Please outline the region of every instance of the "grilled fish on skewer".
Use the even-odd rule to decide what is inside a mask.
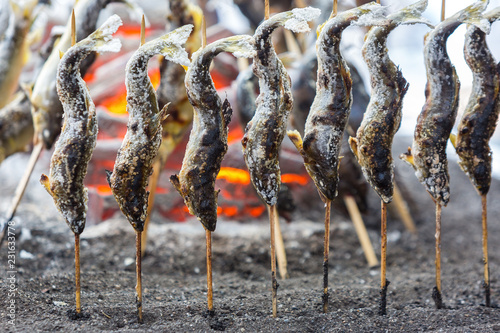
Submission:
[[[30,109],[30,102],[28,97],[24,91],[19,91],[13,101],[0,110],[0,164],[7,157],[17,152],[24,151],[27,145],[31,142],[33,135],[33,124]]]
[[[222,160],[227,150],[227,131],[232,112],[231,107],[226,99],[223,104],[218,95],[209,72],[209,68],[213,58],[221,52],[229,52],[239,57],[253,57],[255,53],[254,40],[251,36],[241,35],[218,40],[194,53],[191,66],[187,71],[185,80],[188,97],[194,108],[193,126],[179,175],[174,175],[169,179],[182,197],[191,214],[195,215],[207,230],[214,231],[216,227],[217,217],[217,199],[218,191],[215,191],[215,180],[219,171]]]
[[[56,89],[56,73],[60,58],[60,52],[65,52],[70,46],[71,41],[70,22],[68,21],[67,28],[44,65],[34,85],[31,97],[33,119],[35,131],[35,135],[34,140],[35,144],[42,141],[46,149],[50,149],[60,132],[62,121],[63,109],[58,97]],[[112,2],[122,2],[137,10],[137,6],[128,0],[78,0],[74,8],[76,25],[76,42],[86,37],[96,29],[97,20],[102,9]],[[80,71],[83,76],[95,58],[93,54],[89,54],[86,60],[82,61]]]
[[[57,78],[57,88],[65,113],[65,119],[60,138],[56,143],[56,147],[51,160],[50,176],[42,175],[41,182],[53,198],[57,208],[63,216],[74,233],[79,234],[84,230],[88,199],[87,190],[82,183],[87,170],[87,166],[95,146],[97,135],[97,124],[95,107],[85,83],[81,77],[79,70],[80,62],[93,52],[118,52],[121,46],[120,41],[111,37],[121,24],[120,18],[115,14],[107,20],[99,29],[67,51],[62,58],[58,67]]]
[[[470,178],[479,194],[483,195],[488,192],[491,181],[491,151],[488,143],[495,129],[500,110],[500,65],[497,64],[489,50],[486,46],[485,33],[477,27],[470,25],[467,30],[465,41],[465,58],[474,75],[472,93],[463,116],[458,127],[458,131],[455,144],[457,153],[460,158],[460,167]],[[500,6],[491,11],[484,14],[485,18],[492,22],[500,19]]]
[[[295,32],[306,32],[310,30],[307,22],[319,16],[320,10],[311,8],[305,8],[277,14],[265,21],[258,27],[254,37],[256,41],[257,55],[254,59],[253,67],[255,75],[259,78],[260,93],[256,101],[257,110],[253,118],[248,124],[242,141],[244,158],[250,173],[252,182],[262,200],[271,207],[276,204],[280,185],[279,148],[284,137],[288,118],[293,104],[289,77],[284,66],[275,53],[271,40],[271,34],[277,27],[282,26]]]
[[[32,22],[32,13],[34,8],[37,4],[39,0],[31,0],[18,3],[19,2],[10,1],[12,8],[9,19],[7,29],[4,34],[0,39],[0,109],[8,103],[11,96],[14,92],[18,85],[18,80],[29,51],[27,38]]]
[[[438,24],[425,38],[424,53],[428,81],[426,88],[426,102],[418,118],[414,136],[413,147],[400,157],[409,163],[415,168],[417,177],[435,201],[441,205],[447,206],[450,196],[449,186],[448,163],[446,153],[446,145],[455,120],[458,106],[459,79],[446,51],[446,41],[459,25],[466,23],[474,25],[487,33],[489,29],[489,23],[481,14],[488,2],[487,0],[480,0],[462,10]]]
[[[362,51],[370,73],[372,89],[370,102],[356,137],[350,139],[351,148],[361,166],[364,176],[383,201],[387,203],[392,201],[394,182],[394,165],[391,152],[393,138],[399,128],[402,115],[402,104],[408,85],[401,72],[389,57],[386,45],[388,34],[400,24],[409,24],[424,23],[430,26],[430,23],[419,15],[427,8],[427,0],[422,0],[388,16],[390,23],[384,27],[372,27],[366,36]]]
[[[192,30],[192,25],[187,25],[141,46],[127,63],[126,71],[127,109],[129,116],[128,130],[117,156],[113,172],[108,172],[108,180],[113,193],[122,211],[132,225],[137,230],[142,231],[146,215],[148,200],[148,193],[146,189],[152,169],[152,164],[161,142],[161,121],[165,116],[167,105],[160,111],[155,92],[147,73],[148,59],[160,53],[167,59],[185,66],[189,65],[188,55],[181,45],[184,44]]]
[[[352,84],[348,68],[340,53],[340,41],[343,30],[365,15],[369,14],[375,17],[367,24],[375,24],[386,23],[382,16],[383,8],[375,2],[337,14],[318,29],[320,33],[317,41],[318,63],[318,70],[316,90],[316,95],[306,122],[304,142],[302,140],[298,131],[289,131],[288,135],[303,157],[306,169],[313,180],[323,199],[332,200],[337,196],[339,156],[344,132],[348,119],[352,102],[352,94],[351,90]]]

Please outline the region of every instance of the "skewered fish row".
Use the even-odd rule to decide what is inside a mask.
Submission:
[[[5,33],[0,39],[0,108],[8,104],[11,97],[18,85],[18,80],[24,65],[28,57],[28,36],[33,18],[32,13],[34,8],[37,4],[39,0],[30,0],[23,3],[18,3],[13,1],[9,1],[10,5],[12,6]],[[8,9],[9,5],[4,8],[2,10]]]
[[[186,25],[141,46],[134,54],[128,62],[126,68],[127,110],[129,114],[129,120],[127,132],[117,156],[113,172],[108,172],[108,181],[121,210],[136,230],[142,231],[146,217],[148,201],[148,193],[146,189],[149,177],[152,171],[152,164],[161,143],[161,122],[166,115],[168,104],[159,109],[155,91],[147,73],[148,60],[158,54],[162,54],[165,59],[186,66],[190,65],[187,53],[182,47],[192,31],[192,25]]]
[[[121,24],[121,19],[115,14],[107,20],[101,27],[89,36],[73,46],[64,54],[58,67],[57,80],[57,88],[65,113],[65,119],[60,138],[57,140],[55,150],[51,159],[50,176],[43,174],[40,181],[53,198],[57,208],[63,216],[74,233],[79,234],[84,230],[88,198],[87,189],[82,185],[87,169],[87,165],[91,157],[97,139],[97,123],[95,106],[91,98],[87,87],[80,74],[79,66],[83,59],[93,52],[118,52],[121,46],[120,40],[110,38]]]
[[[240,35],[219,40],[201,49],[193,54],[192,63],[186,74],[185,81],[188,98],[194,109],[193,126],[179,175],[173,175],[169,179],[183,198],[191,214],[195,215],[207,230],[214,231],[216,227],[217,217],[217,199],[218,191],[215,191],[215,180],[219,172],[222,160],[227,150],[227,133],[232,111],[227,99],[222,103],[218,95],[209,72],[210,65],[214,57],[222,52],[229,52],[238,57],[253,57],[255,53],[254,40],[251,36]]]
[[[448,164],[446,153],[446,145],[456,117],[458,105],[459,79],[446,51],[446,41],[459,25],[466,23],[476,26],[485,32],[489,32],[489,23],[481,14],[488,2],[487,0],[480,0],[453,15],[436,26],[425,38],[424,55],[427,75],[426,102],[418,118],[414,136],[413,147],[400,157],[415,168],[417,177],[435,201],[441,205],[446,206],[450,198]]]
[[[455,144],[457,153],[460,158],[459,164],[462,169],[469,177],[480,195],[484,195],[488,193],[491,181],[491,151],[488,143],[494,132],[500,111],[500,66],[496,62],[486,45],[485,34],[482,30],[470,24],[467,30],[464,51],[466,61],[474,75],[472,93],[463,116],[458,127],[458,131]],[[483,15],[491,23],[500,19],[500,6]]]
[[[275,206],[281,182],[279,164],[279,148],[284,137],[288,118],[292,108],[293,104],[289,77],[284,66],[277,56],[272,45],[271,38],[272,32],[281,25],[294,32],[306,32],[310,30],[307,22],[319,16],[320,10],[312,8],[305,8],[277,14],[262,23],[257,29],[254,35],[258,54],[254,58],[253,69],[255,74],[259,79],[260,93],[256,101],[257,110],[254,116],[247,126],[242,142],[245,161],[250,173],[252,182],[262,200],[270,206]]]
[[[58,97],[56,89],[56,74],[60,57],[59,52],[65,52],[70,46],[71,41],[70,22],[68,21],[67,28],[44,65],[35,82],[31,96],[33,121],[35,132],[34,143],[43,142],[45,148],[50,149],[60,132],[62,121],[63,109]],[[97,20],[102,9],[112,2],[121,2],[137,11],[137,6],[128,0],[79,0],[74,7],[77,34],[76,42],[86,37],[96,29]],[[82,61],[80,71],[83,75],[93,62],[95,58],[93,54],[89,54],[86,60]]]
[[[313,180],[323,200],[331,201],[337,196],[339,156],[345,128],[347,124],[352,102],[352,83],[347,65],[340,53],[340,41],[343,30],[365,15],[374,16],[366,23],[371,25],[383,23],[383,7],[373,2],[338,14],[327,21],[324,25],[319,27],[319,34],[317,42],[318,62],[318,70],[316,90],[316,95],[306,122],[304,140],[303,142],[298,131],[289,131],[288,135],[304,159],[306,169]]]
[[[357,133],[356,138],[350,138],[349,142],[352,150],[357,159],[368,182],[384,202],[389,204],[392,200],[394,185],[394,165],[392,157],[392,146],[393,138],[400,126],[402,115],[402,104],[409,85],[398,68],[389,58],[386,44],[389,33],[400,24],[409,24],[424,23],[432,27],[429,22],[421,17],[421,13],[427,8],[428,0],[422,0],[388,16],[390,23],[385,26],[371,28],[365,38],[365,42],[362,49],[363,56],[370,72],[372,91],[369,105]]]

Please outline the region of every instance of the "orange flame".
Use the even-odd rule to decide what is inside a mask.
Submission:
[[[226,167],[222,167],[218,175],[217,179],[224,179],[229,182],[242,184],[246,185],[250,184],[250,176],[248,172],[248,171],[236,168]]]

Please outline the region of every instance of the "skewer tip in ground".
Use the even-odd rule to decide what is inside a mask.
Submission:
[[[206,233],[206,251],[207,273],[207,298],[208,313],[211,317],[214,315],[213,302],[213,293],[212,270],[212,233],[209,229],[205,229]]]
[[[328,288],[328,271],[329,273],[328,264],[329,255],[330,239],[330,230],[331,208],[331,200],[325,199],[325,218],[324,225],[325,223],[324,244],[324,249],[323,272],[323,289],[324,287],[322,299],[323,303],[323,312],[326,313],[328,312],[329,295]]]
[[[270,236],[271,258],[271,268],[272,274],[271,272],[272,284],[272,308],[273,318],[277,318],[277,290],[279,286],[277,282],[276,275],[276,261],[275,238],[275,230],[276,218],[278,215],[276,211],[277,209],[276,205],[268,205],[269,218],[270,222]]]
[[[441,212],[442,208],[440,202],[436,200],[436,224],[435,243],[436,259],[435,257],[436,279],[436,285],[433,289],[432,297],[435,303],[437,309],[441,309],[443,306],[442,300],[441,285]]]
[[[136,283],[137,281],[136,288],[136,297],[137,315],[139,323],[143,323],[142,304],[142,270],[141,266],[142,262],[141,249],[141,245],[142,231],[136,230]]]
[[[381,283],[380,296],[379,311],[379,315],[386,315],[387,313],[386,309],[387,303],[387,289],[390,282],[386,278],[386,268],[387,246],[387,204],[383,201],[381,201]]]
[[[487,201],[486,194],[481,195],[482,203],[482,236],[483,254],[484,274],[484,278],[483,285],[485,293],[485,304],[488,308],[491,306],[490,293],[489,269],[488,254],[488,242],[487,219]]]

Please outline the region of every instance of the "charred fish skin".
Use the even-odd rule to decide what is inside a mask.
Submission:
[[[277,28],[282,26],[295,32],[306,32],[310,30],[307,22],[312,20],[319,16],[320,10],[308,7],[277,14],[262,23],[257,29],[254,35],[257,52],[254,58],[253,67],[254,74],[259,78],[260,93],[256,101],[257,109],[255,115],[247,125],[242,142],[244,158],[250,173],[252,182],[258,194],[265,203],[272,206],[276,204],[281,182],[281,177],[279,165],[279,149],[285,134],[288,118],[293,106],[290,78],[283,64],[278,58],[272,45],[271,34]]]
[[[35,130],[34,143],[43,142],[45,148],[50,149],[54,143],[61,130],[63,109],[56,90],[56,76],[58,65],[60,60],[59,51],[64,52],[71,46],[71,36],[70,21],[68,19],[67,28],[42,68],[34,85],[31,97],[32,107],[32,112]],[[74,7],[76,27],[76,41],[80,41],[92,33],[96,28],[97,21],[102,9],[112,2],[120,2],[125,4],[130,7],[135,8],[135,5],[130,0],[78,0]],[[92,53],[81,64],[80,71],[83,75],[93,62],[95,57]]]
[[[20,4],[13,1],[9,1],[12,8],[8,22],[9,22],[6,30],[0,41],[0,108],[8,104],[10,98],[15,91],[18,85],[18,80],[27,57],[28,47],[27,37],[32,23],[32,12],[39,0],[31,0]]]
[[[183,198],[191,214],[195,215],[207,230],[215,231],[217,219],[217,197],[218,193],[215,189],[215,181],[220,169],[222,160],[228,148],[227,143],[228,126],[232,114],[232,110],[227,99],[223,103],[218,95],[209,72],[210,65],[214,57],[222,52],[229,52],[238,57],[253,57],[255,53],[255,46],[253,36],[240,35],[222,39],[208,45],[193,54],[191,66],[186,73],[185,82],[188,98],[194,109],[193,127],[190,135],[182,165],[179,175],[173,175],[169,179]]]
[[[364,175],[371,186],[386,204],[392,201],[394,181],[394,164],[392,156],[392,145],[393,139],[400,126],[402,115],[403,100],[408,88],[408,84],[398,67],[392,62],[388,55],[387,38],[391,31],[401,24],[409,24],[424,23],[430,26],[430,23],[422,18],[421,14],[427,7],[428,0],[422,0],[388,16],[390,23],[385,26],[372,27],[366,36],[362,51],[363,57],[368,67],[371,79],[371,85],[372,89],[370,102],[356,137],[349,140],[351,148],[361,167]]]
[[[111,37],[121,24],[121,20],[117,15],[113,15],[97,30],[89,36],[67,50],[60,62],[57,73],[57,91],[64,109],[64,122],[61,134],[55,145],[55,149],[51,159],[50,168],[50,176],[42,175],[40,180],[42,184],[53,198],[57,208],[63,216],[71,229],[75,234],[79,234],[84,230],[86,217],[88,194],[83,182],[87,171],[87,166],[96,143],[98,127],[97,129],[96,109],[85,82],[81,77],[79,70],[80,63],[85,57],[93,52],[119,52],[121,45],[120,41]]]
[[[127,132],[117,155],[113,172],[108,172],[108,181],[115,198],[124,214],[135,230],[142,232],[146,218],[149,193],[146,189],[152,170],[152,165],[161,143],[162,133],[161,122],[165,116],[167,104],[161,111],[158,106],[156,93],[148,75],[147,67],[149,59],[158,54],[162,54],[165,59],[187,66],[189,62],[188,55],[182,47],[192,30],[192,25],[186,25],[171,32],[161,37],[144,44],[137,50],[128,62],[126,68],[127,107],[129,118]]]
[[[489,31],[489,22],[481,15],[489,1],[482,0],[474,3],[438,24],[433,30],[426,35],[424,46],[424,57],[427,75],[426,96],[426,101],[417,121],[412,148],[400,157],[415,167],[417,177],[435,201],[442,205],[446,206],[450,197],[448,162],[446,152],[446,145],[456,118],[458,105],[458,97],[460,82],[446,50],[446,42],[448,38],[461,23],[468,23],[477,26],[484,31]]]
[[[466,30],[464,51],[465,59],[473,74],[473,81],[472,92],[462,118],[459,125],[456,140],[456,150],[460,159],[459,164],[463,171],[468,175],[479,194],[484,195],[488,193],[491,181],[491,151],[489,145],[489,141],[495,130],[500,110],[500,69],[487,46],[485,38],[486,34],[477,27],[470,25]],[[500,19],[500,6],[484,15],[491,23]]]
[[[365,15],[370,14],[376,20],[382,22],[370,22],[378,24],[386,22],[383,18],[383,7],[374,2],[340,13],[318,28],[319,35],[316,43],[318,63],[318,67],[316,87],[316,94],[306,121],[303,142],[298,131],[289,131],[288,135],[304,159],[304,164],[307,171],[313,180],[323,199],[333,200],[337,195],[337,190],[339,179],[338,169],[340,160],[339,155],[345,128],[347,124],[352,103],[352,82],[348,67],[340,52],[340,44],[342,33],[346,28]]]

